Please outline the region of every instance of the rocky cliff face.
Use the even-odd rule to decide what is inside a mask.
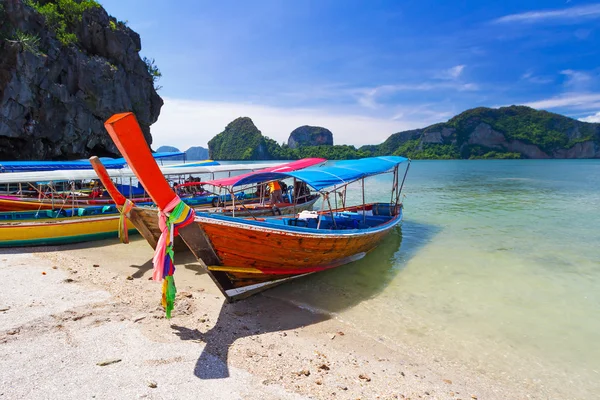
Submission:
[[[70,159],[87,157],[91,155],[118,156],[117,151],[104,129],[103,122],[116,112],[131,111],[135,113],[149,144],[152,142],[149,126],[157,120],[163,102],[157,93],[146,63],[140,57],[141,42],[139,35],[107,14],[103,8],[98,6],[90,7],[77,18],[67,23],[67,30],[75,35],[75,42],[67,46],[58,39],[55,26],[49,27],[49,19],[21,0],[3,0],[0,4],[0,23],[2,27],[0,43],[0,159]],[[53,1],[39,1],[45,4]]]
[[[375,146],[365,146],[360,149],[374,155],[384,155],[393,154],[404,155],[414,158],[530,158],[534,159],[555,158],[600,158],[600,124],[586,123],[563,116],[522,106],[512,106],[497,109],[479,108],[465,111],[445,123],[433,125],[422,129],[400,132],[392,135],[382,144]]]
[[[303,146],[333,145],[333,136],[332,132],[325,128],[313,126],[302,126],[291,132],[288,141],[288,146],[293,149]]]

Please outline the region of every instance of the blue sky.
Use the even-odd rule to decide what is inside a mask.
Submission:
[[[524,104],[581,119],[600,122],[600,3],[580,1],[471,1],[451,2],[426,0],[394,1],[208,1],[100,0],[108,13],[127,22],[142,38],[142,55],[155,59],[163,75],[159,93],[165,101],[159,120],[152,128],[154,147],[169,143],[184,149],[192,145],[203,145],[237,116],[250,116],[264,134],[282,143],[294,128],[304,124],[325,126],[333,131],[335,143],[356,145],[380,143],[392,133],[444,121],[466,109],[479,106],[495,107],[513,104]]]

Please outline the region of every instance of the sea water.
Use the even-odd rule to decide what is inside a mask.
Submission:
[[[432,359],[442,359],[508,385],[518,385],[531,393],[534,398],[598,398],[600,391],[600,160],[457,160],[453,161],[413,161],[404,187],[405,222],[375,250],[360,261],[273,289],[272,295],[332,314],[357,327],[367,334],[392,346],[397,342],[416,349]],[[390,201],[391,179],[381,176],[366,182],[366,201]],[[348,203],[359,202],[363,196],[356,184],[348,193]]]

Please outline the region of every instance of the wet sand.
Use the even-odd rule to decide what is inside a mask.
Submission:
[[[177,399],[198,398],[225,399],[409,399],[511,399],[542,398],[521,385],[506,385],[451,360],[430,359],[426,349],[409,347],[402,343],[390,343],[359,330],[332,315],[299,308],[282,296],[274,297],[268,291],[237,303],[227,304],[218,290],[190,254],[176,256],[178,297],[172,320],[166,320],[160,302],[160,284],[150,281],[152,249],[143,241],[136,238],[130,245],[121,245],[113,240],[80,245],[1,251],[0,260],[3,288],[0,292],[0,399],[163,398]]]

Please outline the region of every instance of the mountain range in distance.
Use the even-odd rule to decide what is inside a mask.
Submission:
[[[394,133],[382,143],[357,147],[350,145],[334,145],[332,133],[324,127],[303,126],[292,131],[286,143],[281,144],[263,135],[250,118],[240,117],[228,124],[224,131],[213,137],[208,143],[208,150],[202,147],[192,147],[186,151],[187,159],[242,160],[285,160],[309,157],[320,157],[330,159],[349,159],[375,156],[398,155],[418,159],[538,159],[559,158],[563,159],[600,158],[600,123],[587,123],[558,114],[522,106],[511,106],[498,108],[481,107],[467,110],[446,121],[423,128]],[[174,147],[162,146],[157,151],[174,151]]]

